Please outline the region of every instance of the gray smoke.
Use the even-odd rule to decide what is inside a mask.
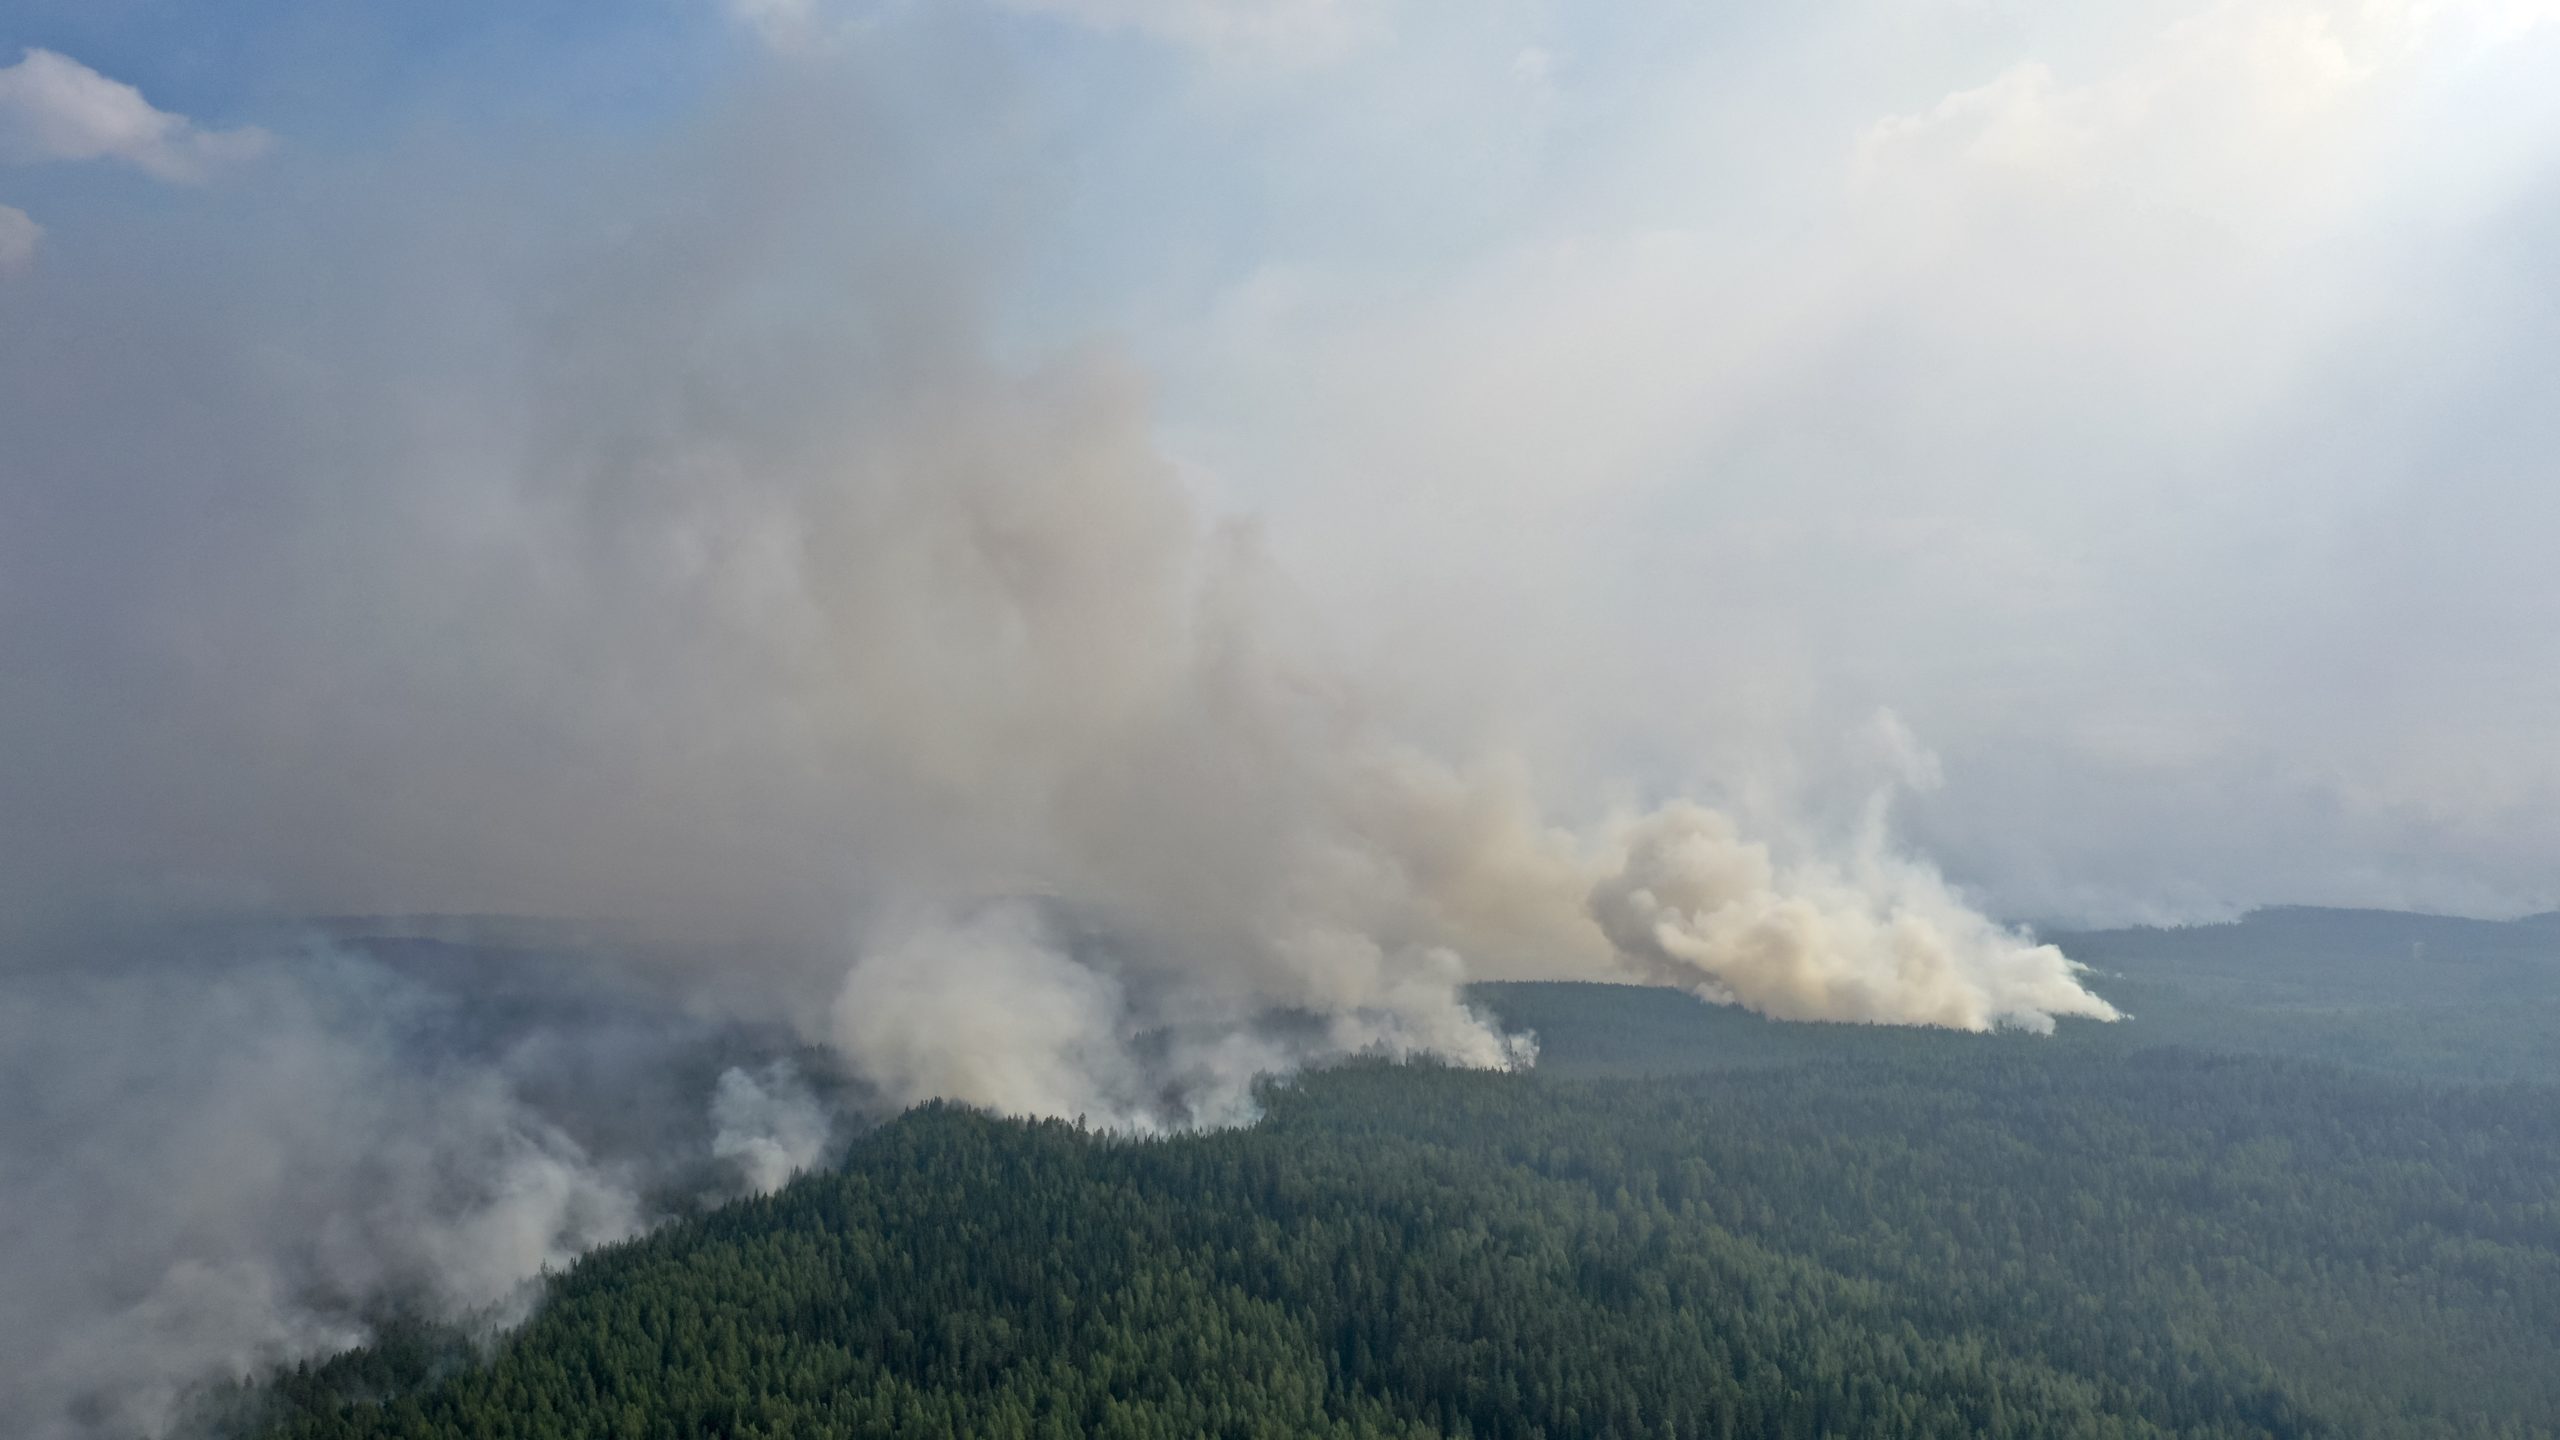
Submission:
[[[768,1188],[823,1155],[829,1127],[773,1038],[686,1018],[550,955],[485,947],[224,929],[156,932],[63,965],[26,964],[0,978],[0,1071],[12,1100],[0,1162],[0,1348],[0,1406],[14,1432],[39,1438],[166,1433],[194,1385],[348,1347],[393,1309],[480,1330],[514,1323],[535,1300],[537,1278],[597,1244],[633,1235],[677,1204]],[[761,1056],[761,1068],[708,1076],[724,1058]]]
[[[816,1166],[826,1155],[838,1123],[835,1114],[815,1095],[795,1064],[787,1059],[772,1061],[754,1070],[734,1066],[720,1074],[709,1108],[714,1129],[710,1152],[717,1158],[735,1165],[748,1192],[760,1193],[779,1188],[793,1176]]]
[[[189,266],[61,266],[0,298],[0,887],[10,938],[0,1145],[0,1327],[13,1355],[0,1406],[43,1437],[166,1427],[189,1384],[350,1344],[391,1304],[503,1324],[543,1270],[704,1196],[769,1186],[822,1159],[856,1112],[938,1096],[1146,1131],[1250,1120],[1256,1079],[1357,1052],[1518,1067],[1535,1051],[1463,1001],[1470,978],[1650,979],[1787,1017],[1988,1027],[2110,1014],[2063,957],[1984,922],[1924,866],[1875,844],[1782,862],[1700,806],[1550,808],[1516,759],[1424,754],[1303,642],[1248,525],[1206,516],[1152,442],[1143,379],[1110,350],[997,345],[976,308],[992,283],[948,240],[995,224],[946,214],[879,116],[835,94],[780,93],[644,155],[394,156],[374,182],[283,167]],[[558,972],[472,944],[150,940],[113,952],[83,917],[176,908],[294,914],[460,912],[595,917],[625,942]],[[307,235],[259,218],[295,199],[331,201]]]

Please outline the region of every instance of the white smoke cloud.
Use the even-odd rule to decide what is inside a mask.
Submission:
[[[2032,943],[1995,925],[1952,894],[1935,872],[1908,860],[1871,852],[1846,868],[1810,862],[1782,874],[1764,846],[1743,840],[1726,816],[1680,803],[1642,821],[1629,836],[1625,867],[1594,890],[1593,911],[1614,945],[1659,981],[1782,1019],[1938,1026],[1977,1031],[2004,1025],[2050,1032],[2058,1015],[2114,1021],[2120,1013],[2083,986],[2078,969],[2056,947]]]
[[[1114,1128],[1157,1128],[1125,990],[1114,978],[1081,964],[1050,941],[1033,915],[1017,907],[999,907],[970,922],[917,929],[870,949],[850,970],[834,1007],[835,1038],[851,1064],[901,1106],[940,1096],[1013,1114],[1082,1115]]]
[[[711,1100],[712,1154],[736,1166],[742,1183],[752,1194],[776,1190],[795,1174],[815,1168],[824,1158],[835,1136],[836,1116],[812,1091],[796,1065],[782,1059],[755,1070],[734,1067],[721,1073]]]
[[[271,145],[271,136],[254,127],[209,131],[183,116],[152,107],[136,87],[109,78],[65,56],[45,49],[28,49],[16,64],[0,68],[0,162],[119,160],[165,181],[198,184],[225,166],[258,156]]]
[[[95,1434],[165,1434],[195,1385],[341,1349],[364,1338],[377,1307],[398,1304],[475,1327],[520,1319],[542,1271],[641,1228],[647,1213],[636,1188],[660,1156],[593,1156],[527,1099],[519,1061],[440,1047],[451,1006],[362,955],[266,943],[241,956],[192,947],[182,960],[9,974],[0,984],[0,1065],[14,1110],[0,1125],[0,1340],[12,1358],[0,1371],[0,1413],[32,1440]]]
[[[1341,1056],[1427,1057],[1478,1068],[1519,1069],[1534,1061],[1534,1039],[1506,1034],[1459,999],[1466,968],[1454,952],[1436,948],[1392,953],[1368,936],[1342,931],[1314,932],[1271,947],[1272,973],[1245,987],[1214,969],[1148,963],[1105,934],[1076,946],[1038,906],[1006,901],[964,917],[905,927],[866,949],[848,974],[833,1008],[833,1038],[845,1065],[895,1106],[944,1097],[1011,1114],[1078,1118],[1105,1128],[1143,1133],[1247,1123],[1258,1115],[1257,1084]]]

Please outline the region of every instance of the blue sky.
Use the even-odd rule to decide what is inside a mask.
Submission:
[[[428,122],[631,124],[695,104],[733,34],[726,18],[713,8],[654,0],[612,5],[478,3],[405,7],[353,4],[58,3],[54,0],[20,0],[5,18],[9,45],[51,48],[143,89],[157,104],[210,124],[259,123],[310,144],[364,143],[404,125]]]

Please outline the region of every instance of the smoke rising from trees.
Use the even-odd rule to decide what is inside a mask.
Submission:
[[[1553,799],[1515,755],[1430,753],[1303,636],[1249,522],[1210,515],[1154,443],[1143,377],[1108,346],[1020,357],[992,337],[972,257],[957,256],[878,117],[845,100],[790,93],[595,173],[554,154],[464,181],[424,155],[355,212],[135,281],[18,292],[0,340],[0,432],[10,436],[0,538],[0,669],[19,679],[0,718],[0,893],[11,945],[0,1057],[20,1104],[0,1124],[0,1332],[26,1357],[0,1402],[45,1437],[166,1429],[193,1383],[348,1345],[390,1309],[502,1324],[542,1271],[697,1199],[770,1186],[823,1157],[850,1115],[936,1096],[1147,1131],[1251,1119],[1256,1079],[1362,1052],[1516,1067],[1535,1051],[1465,1003],[1471,978],[1643,979],[1791,1018],[1985,1027],[2110,1014],[2060,954],[2002,931],[1881,840],[1845,861],[1779,860],[1710,808]],[[572,916],[633,939],[555,974],[556,946],[339,944],[267,928],[99,924],[97,916],[450,913]]]

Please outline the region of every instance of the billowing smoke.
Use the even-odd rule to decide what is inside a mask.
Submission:
[[[1255,1118],[1255,1081],[1343,1055],[1427,1056],[1483,1068],[1513,1068],[1535,1058],[1531,1037],[1502,1034],[1459,999],[1465,964],[1446,948],[1390,957],[1373,938],[1347,932],[1311,936],[1271,954],[1272,974],[1248,990],[1134,958],[1125,934],[1071,943],[1037,906],[1007,902],[958,922],[906,930],[862,952],[835,1002],[833,1036],[845,1063],[896,1104],[943,1096],[1014,1113],[1079,1117],[1112,1128],[1143,1131],[1243,1123]]]
[[[1422,753],[1305,642],[1248,526],[1207,517],[1153,444],[1140,377],[1108,350],[1002,348],[877,119],[832,96],[758,102],[638,164],[579,166],[579,185],[465,181],[423,159],[358,217],[161,267],[187,290],[108,270],[0,298],[0,674],[0,874],[14,943],[0,1055],[0,1331],[14,1357],[0,1407],[42,1437],[165,1427],[189,1383],[346,1345],[391,1305],[503,1321],[541,1270],[707,1196],[772,1185],[825,1156],[852,1111],[937,1096],[1148,1131],[1250,1120],[1256,1079],[1357,1052],[1518,1067],[1535,1052],[1463,1000],[1473,978],[1646,979],[1791,1018],[1989,1027],[2111,1015],[2062,957],[1986,922],[1921,865],[1870,845],[1846,862],[1778,858],[1700,806],[1557,808],[1517,758]],[[579,951],[579,980],[464,943],[426,976],[369,946],[160,938],[113,955],[64,915],[143,909],[281,914],[463,912],[580,917],[628,941]]]
[[[823,1159],[838,1128],[834,1113],[818,1098],[792,1061],[779,1058],[753,1070],[734,1066],[721,1073],[711,1100],[710,1115],[714,1130],[710,1151],[715,1158],[735,1165],[747,1190],[759,1193],[778,1188],[794,1175],[812,1168]]]
[[[597,1244],[633,1235],[677,1205],[772,1187],[825,1153],[834,1123],[796,1076],[785,1040],[639,1003],[629,989],[537,952],[414,941],[346,941],[289,932],[191,929],[127,938],[127,947],[0,975],[0,1076],[11,1099],[1,1163],[0,1412],[29,1437],[163,1434],[185,1413],[192,1386],[351,1346],[395,1310],[478,1329],[513,1322],[534,1301],[538,1276]]]
[[[1933,871],[1905,859],[1870,851],[1849,868],[1809,862],[1782,876],[1764,846],[1742,840],[1726,816],[1692,805],[1675,803],[1633,828],[1624,867],[1593,892],[1594,914],[1616,948],[1659,981],[1782,1019],[1930,1025],[1977,1031],[2003,1025],[2050,1032],[2058,1015],[2116,1020],[2116,1009],[2081,986],[2075,968],[2054,946],[2034,944],[1993,924],[1958,900]]]

